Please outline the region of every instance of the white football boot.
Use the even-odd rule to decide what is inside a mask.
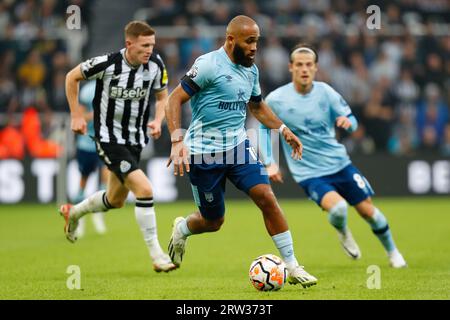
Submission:
[[[178,224],[186,219],[183,217],[178,217],[173,221],[172,235],[168,246],[169,254],[174,265],[178,268],[182,262],[183,256],[185,252],[185,247],[187,239],[182,234],[178,229]]]
[[[161,254],[157,256],[152,258],[153,262],[153,269],[157,272],[168,272],[173,270],[177,268],[172,262],[170,256],[165,253],[161,253]]]
[[[352,235],[351,231],[347,228],[345,232],[342,232],[338,231],[338,236],[341,244],[346,254],[353,259],[356,260],[361,258],[361,252],[359,248]]]
[[[304,288],[312,286],[317,284],[318,280],[318,279],[311,275],[307,272],[305,271],[303,266],[301,266],[297,265],[296,267],[292,268],[287,267],[288,269],[288,282],[295,285],[297,284],[301,284]]]
[[[60,206],[59,212],[62,217],[63,217],[65,221],[64,232],[68,240],[73,243],[77,240],[76,234],[76,230],[78,226],[78,221],[71,216],[70,213],[70,209],[71,209],[73,205],[71,204],[65,204]]]
[[[403,268],[407,267],[407,264],[401,253],[396,249],[393,251],[388,253],[388,255],[391,267],[396,268]]]

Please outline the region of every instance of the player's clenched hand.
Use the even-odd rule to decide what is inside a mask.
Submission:
[[[87,130],[87,124],[85,118],[82,116],[71,116],[71,128],[74,133],[81,134],[86,134]]]
[[[291,130],[287,127],[285,127],[282,133],[283,137],[286,141],[292,148],[293,152],[292,150],[291,157],[295,160],[300,160],[302,157],[302,144],[298,137],[293,134]]]
[[[351,122],[348,117],[342,116],[340,116],[336,118],[336,126],[340,128],[342,128],[346,130],[350,128],[351,126]]]
[[[178,175],[178,173],[182,176],[184,175],[184,171],[189,172],[190,170],[189,160],[188,158],[189,156],[187,147],[184,145],[183,141],[180,141],[172,143],[170,158],[167,164],[168,168],[173,161],[174,167],[174,176]]]
[[[283,177],[281,172],[279,169],[278,165],[274,163],[273,163],[266,167],[269,177],[269,179],[273,182],[283,183]]]
[[[159,121],[155,120],[149,122],[147,126],[150,128],[150,133],[152,137],[152,138],[156,140],[156,139],[160,138],[161,134],[161,124]]]

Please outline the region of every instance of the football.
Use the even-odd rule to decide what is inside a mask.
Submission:
[[[262,291],[273,291],[280,290],[284,285],[286,281],[287,274],[287,270],[285,264],[281,258],[272,254],[266,254],[258,257],[252,262],[249,271],[249,277],[252,284],[257,290]]]

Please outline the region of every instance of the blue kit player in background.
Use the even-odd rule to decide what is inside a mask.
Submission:
[[[186,218],[180,217],[175,219],[169,247],[169,254],[174,264],[179,267],[183,257],[187,237],[193,234],[218,231],[224,221],[225,207],[224,203],[225,183],[227,178],[239,189],[247,193],[257,206],[261,209],[266,227],[287,266],[289,275],[288,280],[291,284],[301,284],[304,288],[316,284],[317,279],[305,271],[298,263],[294,253],[292,238],[285,218],[272,191],[266,171],[249,142],[244,125],[246,117],[247,103],[252,114],[269,128],[279,129],[286,141],[293,149],[292,157],[301,158],[301,142],[271,111],[261,98],[258,70],[254,62],[258,40],[260,36],[258,27],[254,20],[245,16],[236,16],[227,26],[225,45],[217,50],[200,56],[169,97],[169,101],[166,107],[166,116],[172,142],[170,160],[174,165],[174,174],[184,175],[184,171],[188,172],[195,201],[199,211],[190,215]],[[184,138],[180,128],[181,106],[190,99],[193,115],[187,134]]]
[[[85,118],[87,122],[87,135],[77,135],[76,148],[76,157],[79,171],[81,175],[79,192],[74,200],[75,203],[79,203],[85,199],[85,189],[89,176],[98,169],[101,177],[101,184],[99,190],[105,190],[108,171],[101,161],[97,153],[95,143],[92,139],[95,135],[93,119],[93,107],[92,102],[95,95],[95,81],[89,81],[81,88],[79,96],[80,104],[85,110]],[[106,231],[106,226],[104,220],[104,216],[103,212],[98,212],[91,215],[96,232],[103,235]],[[77,239],[83,237],[85,232],[85,219],[83,216],[80,220],[76,232]]]
[[[354,240],[347,224],[347,201],[365,219],[386,250],[391,265],[394,269],[408,266],[395,244],[386,217],[372,202],[371,197],[374,193],[370,185],[366,179],[351,162],[344,146],[335,139],[335,126],[353,132],[357,127],[357,121],[345,100],[332,88],[328,84],[313,80],[317,71],[318,56],[316,52],[311,46],[300,44],[293,49],[290,58],[289,70],[292,74],[292,82],[273,91],[267,96],[266,101],[275,114],[303,141],[304,155],[301,161],[297,161],[287,156],[292,149],[287,143],[282,143],[288,166],[295,181],[305,190],[306,194],[324,210],[328,212],[328,219],[332,226],[338,231],[338,235],[345,252],[354,259],[359,259],[361,255],[360,249]],[[260,149],[269,173],[269,178],[275,182],[282,182],[282,176],[272,156],[269,129],[263,126],[260,142]]]

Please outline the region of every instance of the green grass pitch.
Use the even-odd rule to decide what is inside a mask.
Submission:
[[[68,243],[63,234],[63,219],[58,216],[56,205],[0,205],[0,299],[182,299],[206,300],[277,299],[450,299],[450,198],[404,198],[400,199],[376,199],[376,204],[387,216],[397,244],[409,264],[408,269],[396,270],[389,267],[386,255],[377,239],[373,236],[368,225],[351,208],[349,212],[349,224],[362,252],[362,260],[352,262],[342,251],[335,232],[328,223],[325,215],[310,201],[279,200],[292,231],[297,258],[319,281],[318,285],[307,289],[286,284],[279,292],[258,292],[251,286],[247,274],[251,261],[260,254],[268,253],[279,254],[266,232],[259,211],[250,201],[227,201],[226,220],[220,232],[194,236],[188,239],[186,254],[181,268],[171,273],[155,273],[135,219],[133,205],[129,203],[125,208],[107,213],[106,218],[108,233],[103,236],[95,234],[89,216],[87,222],[86,236],[75,244]],[[177,216],[186,214],[195,209],[192,201],[156,205],[160,242],[165,250],[170,236],[172,220]],[[65,284],[69,276],[66,269],[71,265],[79,265],[81,273],[81,290],[69,290]],[[372,265],[379,266],[381,273],[381,289],[367,288],[367,279],[373,275],[366,270]]]

